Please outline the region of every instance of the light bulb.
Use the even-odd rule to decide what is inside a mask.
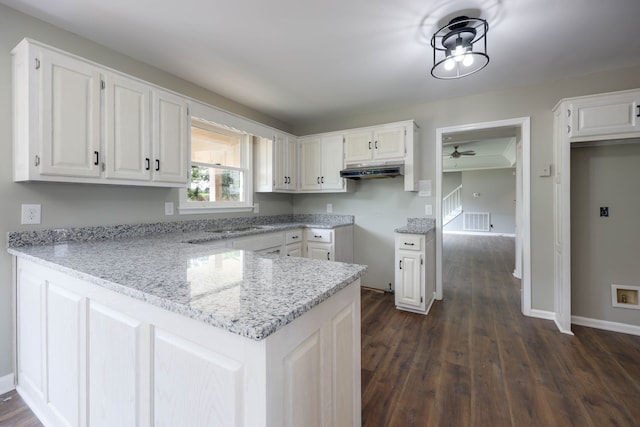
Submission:
[[[445,70],[450,71],[455,67],[455,62],[453,59],[449,58],[444,62],[444,66]]]
[[[456,46],[456,47],[452,53],[453,53],[453,59],[458,62],[462,61],[464,59],[464,55],[466,51],[466,49],[460,45]]]
[[[468,67],[472,65],[474,61],[474,58],[472,54],[465,54],[464,57],[463,62],[462,62],[464,66]]]

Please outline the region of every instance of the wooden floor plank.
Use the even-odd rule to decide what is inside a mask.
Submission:
[[[514,239],[506,237],[447,236],[444,241],[444,300],[436,302],[428,316],[412,316],[410,321],[420,323],[420,328],[408,323],[405,314],[393,309],[393,295],[364,291],[362,300],[363,364],[387,370],[398,361],[404,368],[393,370],[393,376],[372,372],[367,374],[384,380],[363,382],[363,426],[564,426],[640,426],[640,337],[574,326],[575,337],[560,334],[552,321],[524,317],[520,310],[520,282],[513,277],[514,259]],[[392,343],[402,347],[407,338],[417,332],[416,342],[392,351],[372,353],[366,346],[385,347]],[[405,325],[412,331],[403,339],[396,336]],[[384,323],[372,312],[382,310]],[[365,360],[372,354],[375,360],[371,363]],[[399,355],[403,351],[411,353],[410,357]],[[369,328],[368,319],[372,320],[373,332]],[[398,384],[392,386],[392,376]]]

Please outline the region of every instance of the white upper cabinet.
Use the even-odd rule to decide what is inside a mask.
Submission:
[[[167,186],[184,186],[188,180],[188,114],[186,98],[160,89],[150,84],[75,56],[24,38],[13,50],[14,156],[14,181],[49,181]]]
[[[298,188],[298,157],[297,140],[294,136],[282,134],[275,134],[272,139],[264,138],[257,138],[254,149],[254,165],[255,187],[255,192],[295,192]]]
[[[186,183],[188,179],[187,168],[189,163],[188,148],[189,129],[188,125],[188,106],[185,99],[175,94],[154,88],[153,93],[152,126],[153,132],[153,155],[152,178],[154,182]]]
[[[350,133],[345,134],[345,163],[365,162],[375,160],[404,160],[405,154],[405,146],[406,126],[383,126],[378,128]]]
[[[102,157],[100,139],[100,108],[101,76],[98,68],[84,62],[43,50],[31,62],[26,72],[37,74],[36,80],[41,102],[41,117],[33,117],[35,123],[25,123],[24,126],[31,126],[30,133],[32,138],[37,139],[39,129],[41,133],[40,145],[35,140],[33,145],[38,145],[39,160],[34,156],[33,160],[38,172],[43,175],[63,175],[77,177],[100,177],[100,164]]]
[[[306,137],[300,138],[299,142],[300,154],[300,191],[329,192],[339,192],[348,191],[349,188],[344,179],[340,178],[340,171],[343,167],[343,139],[342,135],[329,135]]]
[[[105,77],[105,140],[106,156],[109,160],[105,165],[105,178],[145,180],[150,179],[151,162],[150,155],[150,102],[151,91],[148,86],[136,80],[108,73]]]
[[[298,161],[297,138],[276,133],[274,141],[274,151],[275,163],[274,167],[275,173],[274,179],[275,189],[285,191],[293,191],[297,190],[298,182]]]
[[[622,135],[628,133],[636,133],[640,131],[640,91],[627,91],[615,93],[583,97],[569,101],[569,106],[566,113],[570,122],[566,131],[571,138],[578,138],[605,135],[610,136]]]

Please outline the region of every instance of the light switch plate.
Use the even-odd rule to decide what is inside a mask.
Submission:
[[[432,204],[425,204],[425,215],[429,216],[433,215],[433,213]]]
[[[174,215],[174,203],[172,202],[165,202],[165,215]]]
[[[253,213],[259,213],[259,203],[255,203],[253,206]]]
[[[328,213],[332,213],[333,211],[333,205],[331,203],[327,203],[326,206],[326,212]]]

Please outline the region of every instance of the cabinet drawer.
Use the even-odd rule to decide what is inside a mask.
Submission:
[[[302,230],[300,229],[296,229],[294,230],[290,230],[285,233],[285,244],[289,244],[293,243],[302,242]]]
[[[423,236],[419,235],[405,234],[399,234],[397,240],[397,248],[407,250],[415,250],[417,251],[422,250],[422,246]]]
[[[306,238],[308,242],[320,242],[331,243],[333,239],[333,230],[327,229],[306,229]]]

